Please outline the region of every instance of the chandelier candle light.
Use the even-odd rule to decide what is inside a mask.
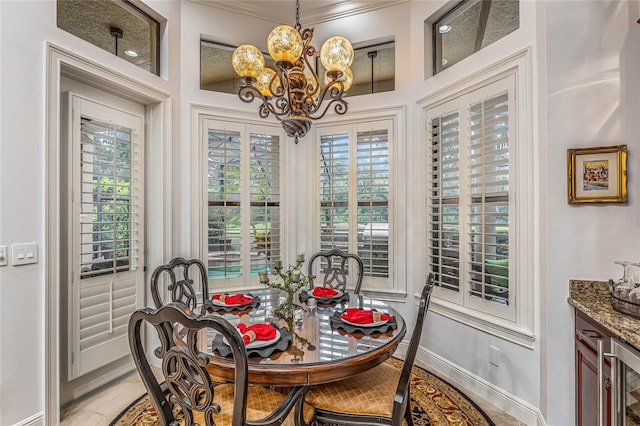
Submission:
[[[347,39],[337,36],[329,38],[323,45],[320,52],[320,59],[326,71],[324,77],[324,87],[321,92],[319,77],[308,59],[316,54],[316,48],[311,45],[314,27],[303,29],[299,22],[299,0],[296,0],[296,28],[283,24],[273,29],[267,38],[267,47],[270,55],[276,63],[277,71],[265,67],[264,57],[261,51],[253,45],[241,45],[233,52],[232,63],[235,71],[241,78],[242,84],[238,95],[243,102],[251,103],[257,95],[262,101],[259,110],[260,118],[266,118],[272,113],[280,122],[287,135],[294,138],[296,145],[299,137],[304,137],[310,128],[312,120],[321,119],[333,104],[335,113],[342,115],[347,112],[347,104],[343,96],[352,84],[353,76],[350,68],[354,55],[353,48]],[[329,100],[323,107],[325,99]]]

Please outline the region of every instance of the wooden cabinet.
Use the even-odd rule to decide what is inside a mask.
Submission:
[[[602,340],[604,353],[610,353],[610,342],[611,334],[604,328],[580,311],[576,309],[575,332],[576,364],[576,425],[581,426],[598,426],[598,420],[598,368],[597,344],[598,340]],[[605,392],[604,407],[606,419],[606,425],[611,426],[611,364],[608,358],[604,358],[603,383]]]

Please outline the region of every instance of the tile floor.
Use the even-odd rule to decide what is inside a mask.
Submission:
[[[63,408],[61,412],[61,426],[106,426],[126,407],[146,391],[136,371],[110,384],[103,387]],[[497,426],[526,426],[526,425],[470,392],[464,389],[459,389],[471,398],[487,413]]]

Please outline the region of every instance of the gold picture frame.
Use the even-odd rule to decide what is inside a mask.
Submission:
[[[567,149],[568,171],[568,204],[587,203],[624,203],[628,201],[627,188],[627,145],[618,145],[616,146],[572,149]]]

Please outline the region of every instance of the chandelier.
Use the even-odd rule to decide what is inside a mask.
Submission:
[[[308,60],[316,54],[316,48],[311,45],[314,27],[303,29],[299,22],[299,0],[296,0],[296,28],[284,24],[273,29],[267,38],[267,47],[270,55],[276,63],[277,71],[266,67],[263,53],[253,45],[241,45],[233,52],[232,63],[235,71],[241,78],[242,84],[238,95],[243,102],[250,103],[258,96],[262,102],[259,108],[259,116],[266,119],[271,113],[279,120],[287,135],[294,138],[297,145],[299,137],[304,137],[310,128],[313,120],[321,119],[332,106],[337,114],[347,113],[348,103],[342,98],[353,82],[353,75],[350,68],[354,55],[353,48],[347,39],[337,36],[329,38],[323,45],[320,52],[320,59],[326,71],[323,79],[324,87],[321,91],[319,76]]]

